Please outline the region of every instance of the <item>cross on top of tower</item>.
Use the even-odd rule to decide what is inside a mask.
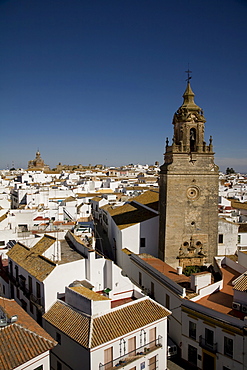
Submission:
[[[189,70],[189,67],[187,71],[184,72],[187,73],[188,77],[187,77],[186,81],[189,82],[189,80],[193,77],[189,75],[193,72]]]

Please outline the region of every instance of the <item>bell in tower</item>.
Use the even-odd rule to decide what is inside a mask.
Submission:
[[[188,78],[186,89],[183,95],[183,103],[173,116],[174,133],[171,146],[167,138],[164,159],[164,163],[160,168],[160,186],[159,209],[160,213],[159,236],[159,257],[172,266],[182,265],[182,266],[206,263],[211,264],[217,251],[218,217],[218,167],[214,162],[214,155],[211,136],[208,145],[204,139],[204,132],[205,120],[203,111],[194,101],[194,95]],[[195,247],[193,251],[186,247],[190,245],[192,240]],[[203,245],[203,254],[201,250]]]

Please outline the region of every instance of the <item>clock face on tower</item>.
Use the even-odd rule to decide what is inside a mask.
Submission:
[[[188,199],[191,200],[197,200],[200,196],[200,191],[199,187],[195,186],[192,186],[188,188],[186,194]]]

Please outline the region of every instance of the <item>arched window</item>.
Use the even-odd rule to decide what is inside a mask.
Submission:
[[[195,152],[196,150],[196,130],[195,128],[191,128],[190,131],[190,150],[191,152]]]

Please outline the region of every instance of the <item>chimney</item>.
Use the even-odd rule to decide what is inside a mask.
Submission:
[[[182,266],[177,266],[177,273],[178,275],[182,275]]]

